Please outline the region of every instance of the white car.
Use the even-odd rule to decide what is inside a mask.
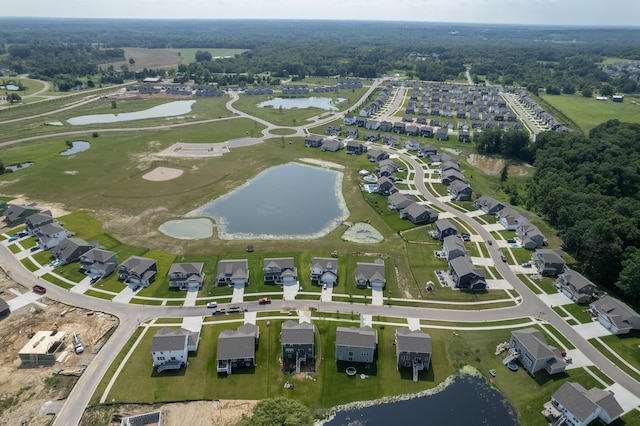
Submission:
[[[206,306],[208,307],[206,308],[217,308],[218,305],[217,302],[208,302]]]
[[[327,290],[328,287],[326,283],[323,285],[323,290]]]

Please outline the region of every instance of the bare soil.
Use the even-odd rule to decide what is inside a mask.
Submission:
[[[52,414],[56,411],[75,384],[78,378],[94,357],[94,352],[105,342],[102,338],[109,329],[118,325],[117,318],[106,315],[88,314],[88,312],[55,302],[45,297],[39,300],[48,306],[43,308],[33,305],[28,305],[13,312],[0,321],[0,425],[19,425],[25,419],[28,425],[50,425]],[[62,360],[54,364],[34,367],[22,366],[18,354],[20,350],[29,340],[29,332],[48,330],[56,323],[59,330],[66,332],[67,347],[60,353]],[[30,291],[8,277],[3,270],[0,270],[0,290],[3,300],[9,300],[16,297],[11,288],[18,290],[22,293]],[[70,344],[72,332],[78,333],[85,348],[84,353],[77,355]]]
[[[170,67],[175,67],[181,63],[181,57],[175,52],[163,49],[152,49],[128,47],[124,48],[126,60],[122,61],[107,63],[98,65],[103,68],[107,68],[111,65],[118,71],[122,65],[126,65],[130,71],[141,71],[145,68],[150,69],[154,69]],[[135,62],[133,65],[128,62],[130,58],[133,58]]]
[[[183,174],[183,170],[173,168],[163,167],[156,167],[156,168],[142,176],[143,179],[151,181],[164,181],[171,180],[177,178]]]
[[[500,174],[505,163],[505,160],[500,158],[495,158],[477,154],[471,154],[467,159],[468,162],[474,166],[479,168],[485,173],[491,175],[496,175]],[[531,166],[524,164],[519,164],[511,163],[508,169],[508,176],[525,176],[529,174],[531,169]]]

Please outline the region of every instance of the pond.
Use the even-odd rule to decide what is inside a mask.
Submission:
[[[71,142],[71,148],[70,148],[65,151],[60,153],[60,155],[65,156],[67,156],[79,153],[88,150],[90,147],[90,143],[86,141],[75,141]]]
[[[166,235],[178,239],[190,239],[188,240],[210,238],[213,234],[213,225],[209,219],[203,218],[199,218],[195,219],[184,219],[168,221],[161,225],[158,229]]]
[[[33,166],[36,163],[32,162],[25,162],[23,163],[6,166],[5,169],[14,172]]]
[[[217,224],[218,234],[221,239],[310,239],[322,237],[337,227],[349,214],[342,192],[342,172],[296,163],[289,163],[267,169],[237,189],[189,213],[185,217],[207,216],[214,218]]]
[[[117,114],[99,114],[74,117],[67,120],[68,123],[74,125],[100,124],[130,121],[145,119],[168,117],[189,113],[195,100],[186,100],[184,101],[175,101],[153,107],[145,110],[127,113]]]
[[[256,105],[260,108],[269,107],[276,108],[289,109],[298,108],[302,109],[307,108],[317,108],[325,110],[334,111],[338,110],[331,98],[323,97],[305,97],[301,98],[274,98]],[[347,99],[339,98],[334,102],[339,104]]]
[[[441,391],[431,395],[338,412],[334,418],[323,424],[327,426],[344,426],[351,425],[384,426],[396,424],[411,425],[472,425],[515,426],[519,424],[515,413],[511,405],[496,389],[492,387],[484,377],[464,374],[455,378],[453,382]]]
[[[5,90],[12,91],[16,91],[20,90],[20,87],[16,85],[12,84],[8,84],[5,86],[0,86],[0,89]]]

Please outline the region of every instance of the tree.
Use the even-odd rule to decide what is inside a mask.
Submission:
[[[129,61],[128,61],[130,65],[134,65],[135,63],[135,62],[134,58],[129,58]]]
[[[607,83],[603,83],[600,88],[600,92],[602,96],[611,96],[615,93],[614,92],[613,86]]]
[[[115,100],[114,99],[111,103],[111,107],[112,109],[116,109],[117,108],[117,104]]]
[[[620,272],[619,279],[616,286],[622,290],[626,296],[633,300],[640,300],[640,282],[637,277],[640,277],[640,250],[632,247],[631,254],[622,262],[622,271]]]
[[[583,97],[590,98],[593,96],[593,92],[591,88],[587,87],[585,88],[583,88],[581,92]]]
[[[195,58],[196,62],[212,61],[212,56],[210,52],[206,51],[198,50],[195,55]]]
[[[299,401],[284,397],[272,398],[262,400],[256,404],[253,410],[253,415],[249,418],[244,418],[242,422],[242,426],[305,426],[313,424],[313,420],[309,409]]]
[[[500,177],[500,181],[501,183],[505,183],[507,181],[508,177],[508,170],[510,165],[510,161],[505,161],[505,163],[501,171]]]

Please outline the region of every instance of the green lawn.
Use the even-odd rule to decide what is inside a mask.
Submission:
[[[590,314],[584,311],[589,309],[588,305],[580,305],[573,303],[569,303],[571,304],[562,305],[562,308],[568,312],[578,321],[583,324],[587,323],[591,323],[593,320]]]
[[[619,368],[625,372],[631,377],[635,379],[640,381],[640,374],[638,374],[629,368],[616,357],[607,349],[595,338],[589,340],[589,342],[597,349],[614,364]],[[617,351],[625,349],[619,344],[621,343],[615,341],[611,342],[607,341],[607,345],[619,355],[623,357],[626,361],[633,365],[634,363],[633,358],[629,359],[625,358],[625,356]],[[616,335],[611,337],[617,337]],[[626,349],[625,352],[629,352]],[[637,360],[634,361],[637,363]]]
[[[110,301],[111,300],[115,297],[115,295],[101,292],[100,291],[92,290],[91,289],[84,292],[85,295]]]
[[[629,333],[624,335],[612,335],[601,337],[601,340],[637,369],[640,370],[640,330],[633,330]]]
[[[52,275],[48,273],[42,276],[42,279],[53,284],[65,289],[70,289],[74,287],[74,285],[61,280],[55,276]]]

